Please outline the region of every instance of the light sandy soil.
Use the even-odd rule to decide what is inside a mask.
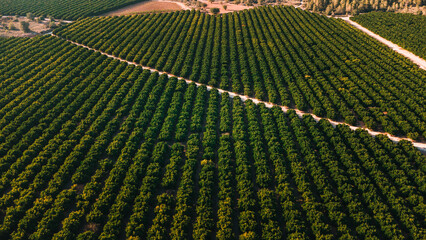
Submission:
[[[304,10],[304,8],[303,4],[304,4],[303,0],[301,0],[299,1],[293,2],[293,6],[295,6],[295,8],[300,8]]]
[[[351,20],[350,21],[350,17],[340,17],[344,20],[353,26],[359,29],[367,34],[372,37],[386,45],[395,51],[406,57],[423,69],[426,70],[426,60],[423,59],[409,51],[405,49],[404,49],[388,40],[374,33],[366,28],[355,22]]]
[[[241,4],[226,3],[225,1],[215,1],[211,3],[209,1],[205,0],[199,0],[197,1],[203,3],[207,4],[207,7],[202,8],[201,10],[210,14],[211,14],[210,9],[213,8],[217,8],[220,10],[219,14],[230,13],[230,12],[241,11],[246,9],[250,9],[256,7],[263,6],[265,5],[261,5],[255,4],[252,6],[247,6],[241,3]],[[284,2],[278,3],[269,3],[266,5],[279,5],[292,6],[299,7],[303,4],[303,0],[289,0]],[[227,9],[225,10],[223,6],[226,5]],[[197,6],[192,6],[195,7]]]
[[[188,9],[190,9],[180,2],[164,1],[145,1],[147,2],[143,2],[127,6],[123,8],[103,14],[103,15],[100,16],[116,16],[129,15],[141,13],[152,12],[167,12]]]
[[[238,97],[243,101],[251,100],[256,104],[264,104],[266,107],[271,108],[275,106],[280,107],[282,111],[286,112],[290,110],[294,110],[299,117],[303,117],[303,115],[311,115],[318,123],[321,119],[325,119],[328,121],[334,126],[341,124],[348,125],[352,130],[361,129],[366,130],[370,135],[375,136],[381,134],[388,136],[393,142],[398,142],[402,140],[406,140],[412,142],[413,146],[419,149],[421,152],[426,153],[426,143],[418,142],[413,141],[412,139],[393,136],[388,133],[374,131],[363,127],[352,126],[342,122],[333,121],[333,120],[319,117],[311,113],[301,111],[297,109],[292,109],[285,106],[274,104],[269,102],[265,102],[255,98],[249,96],[243,95],[214,87],[196,82],[188,79],[182,78],[166,72],[164,72],[132,62],[120,58],[103,52],[89,47],[82,44],[77,43],[70,40],[65,40],[79,46],[98,52],[104,55],[109,57],[132,65],[139,66],[152,72],[157,72],[160,74],[165,74],[170,77],[175,77],[183,80],[188,83],[193,83],[199,86],[206,86],[207,90],[217,89],[220,94],[224,93],[228,93],[231,98]],[[52,34],[54,36],[60,38],[59,36]]]
[[[186,3],[178,1],[170,0],[152,0],[135,4],[116,10],[100,15],[101,16],[116,16],[138,14],[150,12],[166,12],[180,10],[186,10],[197,9],[203,12],[211,14],[210,9],[213,8],[217,8],[220,10],[219,14],[234,12],[252,8],[258,5],[251,6],[247,6],[244,4],[239,4],[227,3],[224,1],[215,1],[211,2],[207,0],[199,0],[198,2]],[[300,6],[303,0],[289,0],[280,4],[284,5]],[[198,3],[204,3],[208,5],[205,7],[199,7]],[[227,7],[226,11],[224,8],[225,4]],[[274,4],[268,4],[271,5],[276,5]]]
[[[22,16],[17,19],[19,20],[15,22],[15,17],[13,16],[3,16],[0,20],[0,37],[33,37],[42,34],[46,32],[51,32],[49,31],[53,30],[48,27],[50,22],[50,20],[46,20],[38,22],[34,21],[29,21],[26,17],[22,17]],[[24,33],[20,28],[20,22],[21,22],[24,21],[29,22],[30,25],[29,28],[32,31],[28,33]],[[9,30],[9,25],[11,22],[14,26],[16,30]],[[58,25],[60,24],[59,21],[55,21],[55,24]]]
[[[225,1],[221,2],[222,1],[216,1],[211,3],[208,1],[203,0],[199,0],[199,2],[207,4],[207,7],[203,8],[204,11],[210,13],[211,13],[210,10],[212,8],[217,8],[220,10],[220,14],[222,14],[237,11],[241,11],[241,10],[253,8],[253,6],[245,6],[241,4],[236,4],[226,3]],[[227,8],[226,10],[222,7],[226,4]]]

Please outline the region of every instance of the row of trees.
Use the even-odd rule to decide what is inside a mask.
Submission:
[[[246,106],[247,110],[248,130],[253,160],[253,164],[255,167],[256,179],[255,184],[258,186],[257,197],[259,204],[260,223],[262,231],[261,239],[281,239],[283,236],[279,220],[278,219],[278,210],[275,191],[269,190],[273,188],[273,179],[271,158],[267,156],[266,134],[264,135],[258,123],[261,121],[259,117],[258,106],[251,102],[247,102]]]
[[[9,47],[0,61],[2,71],[0,84],[9,90],[0,101],[3,105],[0,109],[10,108],[9,121],[0,120],[4,126],[0,132],[5,140],[0,157],[0,175],[1,237],[16,239],[116,239],[122,236],[132,239],[206,239],[214,237],[220,239],[300,239],[323,238],[368,239],[399,238],[424,239],[425,226],[424,222],[425,168],[426,158],[406,140],[394,145],[386,136],[372,137],[364,131],[352,131],[346,126],[340,125],[334,129],[326,119],[317,124],[311,116],[300,119],[293,110],[285,113],[278,107],[270,108],[224,94],[220,95],[219,91],[172,78],[117,61],[53,37],[42,37],[29,40],[6,41]],[[17,68],[4,63],[16,55]],[[27,91],[21,91],[15,80],[29,86]],[[31,65],[33,54],[39,55],[34,61],[39,65]],[[19,124],[14,130],[10,124]],[[14,108],[22,111],[10,113]],[[45,67],[45,63],[51,64],[52,68]],[[22,137],[14,138],[18,132]]]
[[[375,130],[383,130],[393,134],[404,135],[414,139],[421,138],[426,131],[426,121],[422,105],[425,101],[425,96],[416,86],[424,80],[425,74],[411,63],[340,21],[290,7],[275,6],[277,7],[263,7],[217,16],[206,15],[195,11],[184,11],[165,14],[154,14],[150,17],[144,16],[97,18],[87,18],[67,27],[59,29],[55,33],[62,37],[81,43],[127,60],[213,86],[255,97],[259,99],[312,112],[318,116],[344,121],[352,125],[364,124]],[[403,84],[406,88],[395,88]]]
[[[30,0],[18,0],[14,1],[10,0],[5,0],[0,7],[0,14],[7,15],[19,15],[23,16],[30,12],[37,16],[44,15],[50,15],[58,19],[76,20],[81,17],[85,17],[94,15],[98,15],[128,5],[133,4],[138,2],[138,0],[92,0],[90,4],[83,0],[42,0],[35,3]]]
[[[36,150],[44,152],[31,151],[32,158],[38,156],[29,169],[24,165],[20,165],[23,171],[14,179],[20,181],[12,181],[12,189],[3,196],[5,207],[9,207],[6,213],[8,219],[3,226],[5,233],[14,230],[11,235],[17,238],[26,238],[37,226],[37,222],[42,218],[51,223],[57,223],[52,217],[58,213],[54,210],[45,213],[44,209],[49,208],[53,203],[53,199],[69,181],[79,162],[87,152],[91,153],[95,149],[91,148],[96,136],[101,133],[109,121],[112,113],[117,110],[131,83],[125,83],[124,79],[119,77],[121,73],[125,76],[134,68],[117,62],[107,67],[109,60],[106,65],[97,67],[105,58],[95,54],[91,57],[85,56],[89,52],[80,52],[74,48],[72,52],[76,53],[74,65],[72,54],[62,56],[61,62],[65,62],[67,65],[59,67],[66,72],[52,72],[56,77],[56,82],[60,83],[60,79],[67,79],[67,74],[80,80],[82,85],[63,87],[64,91],[74,90],[70,95],[55,94],[59,98],[50,97],[56,101],[51,106],[46,103],[41,106],[51,107],[45,115],[49,116],[63,112],[59,117],[46,122],[40,115],[33,114],[35,125],[28,133],[34,133],[34,129],[43,126],[50,127],[45,130],[41,129],[45,134],[38,138],[33,144],[43,144]],[[99,72],[99,79],[96,79],[97,74],[85,77],[79,75],[83,69],[89,69]],[[49,131],[53,131],[50,137],[55,136],[55,141],[47,141]],[[43,237],[46,231],[42,229],[42,233],[35,234],[33,238]],[[71,102],[66,105],[61,105],[61,102],[70,98]],[[77,57],[83,57],[93,61],[86,62],[82,61]],[[62,199],[55,206],[60,208],[61,202],[68,202]],[[114,68],[118,71],[117,75],[111,74]],[[39,91],[45,89],[46,85],[36,89]],[[56,122],[64,118],[69,122]],[[59,124],[59,129],[55,131],[53,127]],[[39,197],[47,201],[35,201]],[[8,202],[14,199],[19,199],[14,203]],[[27,211],[36,214],[24,214]],[[86,63],[79,68],[79,63]],[[79,145],[77,139],[82,139]],[[46,227],[52,227],[48,222]],[[21,192],[24,186],[25,191]],[[107,78],[108,74],[112,77]]]
[[[125,92],[128,90],[130,83],[124,85],[124,82],[116,81],[114,83],[115,87],[109,88],[110,92],[104,95],[106,108],[101,113],[101,114],[82,137],[80,141],[72,141],[78,143],[69,154],[58,158],[55,156],[49,159],[51,162],[43,166],[42,170],[36,178],[42,178],[42,183],[35,181],[26,190],[30,191],[30,194],[26,194],[25,198],[20,197],[19,200],[25,199],[32,202],[37,195],[36,189],[48,185],[40,194],[41,199],[53,199],[70,180],[77,174],[85,176],[93,163],[96,163],[96,157],[101,156],[106,144],[97,144],[95,136],[99,135],[105,139],[112,136],[115,130],[110,126],[117,126],[118,119],[110,121],[112,113],[119,107]],[[26,209],[26,213],[23,218],[19,221],[18,229],[13,232],[12,236],[16,235],[20,238],[26,238],[25,234],[30,234],[41,216],[50,217],[45,215],[50,212],[43,213],[45,208],[51,207],[52,202],[48,201],[36,201],[33,206],[23,203],[7,209],[11,210],[17,207],[22,210]],[[80,160],[86,155],[84,161]],[[52,167],[52,161],[55,163]],[[61,151],[62,146],[58,149]],[[29,214],[34,212],[37,214]],[[122,73],[125,74],[127,70]],[[30,207],[30,209],[25,208]]]
[[[310,0],[305,2],[306,9],[311,10],[317,12],[321,12],[329,15],[333,14],[340,15],[346,14],[357,15],[360,13],[364,13],[374,11],[389,11],[389,12],[412,9],[413,12],[417,14],[422,14],[422,6],[426,5],[426,1],[422,0],[396,0],[382,1],[376,0],[372,1],[360,0]]]
[[[334,44],[330,41],[324,40],[324,44],[329,47],[323,50],[326,54],[323,62],[329,66],[323,66],[338,74],[329,78],[345,99],[349,105],[349,109],[353,109],[361,120],[370,128],[377,129],[383,128],[384,130],[393,134],[399,134],[403,133],[414,139],[423,134],[425,126],[423,122],[423,115],[419,103],[424,102],[422,94],[415,89],[416,84],[420,84],[418,79],[424,79],[424,74],[420,71],[415,71],[417,74],[408,73],[403,76],[399,75],[395,70],[400,67],[396,65],[390,67],[381,61],[387,54],[389,58],[397,60],[397,56],[389,50],[377,48],[378,44],[365,36],[361,37],[370,44],[364,48],[354,44],[357,40],[353,39],[353,31],[347,26],[338,22],[331,24],[323,18],[312,19],[312,15],[299,11],[303,15],[310,18],[315,22],[325,27],[315,29],[311,28],[313,32],[325,32],[328,27],[334,31],[338,29],[342,32],[342,39],[338,39],[341,44]],[[373,69],[364,70],[362,62],[373,64],[377,67]],[[359,52],[358,58],[351,61],[346,60],[353,52]],[[400,90],[394,86],[397,82],[406,86],[405,90]],[[331,58],[340,67],[337,70],[330,61],[324,61]],[[368,58],[373,52],[377,58]],[[411,94],[412,98],[408,99],[406,94]],[[407,60],[399,59],[405,64]],[[333,102],[337,99],[332,98]],[[364,108],[369,105],[368,109]],[[394,104],[387,104],[390,102]]]
[[[375,13],[364,14],[350,18],[374,32],[400,46],[411,51],[422,58],[426,60],[426,18],[423,16],[418,16],[410,14],[384,13],[382,12],[373,12]]]
[[[278,204],[282,210],[282,218],[284,221],[284,226],[281,230],[289,235],[289,238],[302,239],[307,239],[308,235],[308,230],[307,223],[303,219],[302,212],[297,208],[295,203],[296,199],[294,193],[291,189],[292,180],[288,166],[283,159],[286,159],[296,153],[296,149],[290,140],[289,142],[290,132],[286,132],[287,128],[284,124],[276,124],[279,122],[286,122],[285,116],[279,108],[274,108],[272,112],[262,105],[260,109],[261,120],[263,125],[264,136],[267,141],[269,156],[275,175],[276,187],[275,191],[279,201],[275,204]],[[281,216],[277,215],[276,214],[275,219],[281,219]],[[285,145],[281,144],[282,141]],[[286,153],[288,157],[286,158]]]
[[[220,118],[219,129],[221,134],[219,138],[219,147],[217,151],[217,163],[218,181],[217,185],[219,190],[218,195],[218,202],[217,204],[218,208],[217,212],[216,237],[218,239],[226,240],[235,239],[235,234],[233,230],[234,224],[236,219],[233,213],[233,206],[235,206],[235,193],[234,189],[235,185],[234,181],[235,175],[235,169],[234,154],[232,140],[230,133],[232,130],[232,117],[231,112],[232,102],[227,93],[222,93],[220,105]]]
[[[113,139],[107,148],[108,157],[100,160],[95,172],[91,177],[90,181],[86,185],[77,199],[76,208],[62,223],[63,226],[61,230],[52,237],[55,239],[60,239],[64,238],[69,239],[76,238],[82,223],[86,215],[89,212],[91,204],[93,204],[102,190],[103,185],[101,184],[105,179],[113,166],[116,159],[124,146],[126,142],[121,139],[128,139],[135,125],[142,121],[139,117],[148,100],[148,96],[153,92],[153,99],[148,102],[152,104],[152,101],[156,101],[157,92],[164,87],[165,82],[157,82],[158,78],[155,74],[151,75],[147,72],[144,72],[146,76],[141,79],[143,81],[136,81],[135,85],[139,89],[143,86],[139,93],[135,88],[134,92],[136,100],[127,97],[125,103],[134,102],[134,105],[126,104],[131,109],[126,119],[121,126],[121,130]],[[87,235],[91,235],[91,231],[82,234],[82,238]],[[129,142],[137,141],[133,137],[133,141],[127,140]],[[147,75],[149,77],[144,86]],[[153,86],[157,84],[156,88],[153,90]],[[99,141],[103,143],[107,141]],[[126,144],[128,148],[130,146]],[[78,176],[76,173],[74,176]]]
[[[380,228],[371,229],[367,232],[367,228],[360,228],[361,233],[367,234],[372,234],[379,229],[388,237],[395,237],[404,238],[400,229],[401,224],[408,228],[413,239],[424,237],[424,232],[418,228],[415,215],[406,215],[414,209],[408,210],[404,205],[404,200],[397,197],[397,190],[390,186],[388,176],[383,175],[377,164],[375,158],[370,157],[367,148],[360,144],[354,142],[359,142],[359,139],[353,137],[354,133],[342,126],[338,126],[336,131],[328,133],[330,139],[334,146],[336,152],[342,160],[342,168],[353,169],[355,172],[349,176],[355,187],[355,193],[360,194],[369,208],[374,210],[372,216],[380,226]],[[322,122],[323,131],[325,132],[332,128],[327,122]],[[394,210],[398,211],[398,214],[394,215]],[[371,219],[367,215],[366,220]],[[356,221],[360,221],[360,219],[355,218]],[[360,171],[355,170],[360,168]],[[367,158],[369,159],[367,164]]]
[[[209,96],[202,142],[203,150],[203,154],[201,163],[201,170],[199,174],[199,181],[198,179],[199,190],[196,209],[195,209],[197,216],[194,223],[193,234],[192,233],[194,239],[210,239],[214,230],[213,208],[214,204],[213,200],[215,195],[214,193],[216,170],[216,160],[217,158],[216,153],[218,146],[218,141],[217,126],[219,118],[220,95],[217,90],[211,90]]]
[[[138,142],[143,141],[142,145],[138,148],[139,144],[129,144],[127,149],[132,153],[136,153],[133,158],[125,153],[125,148],[121,153],[107,180],[106,184],[97,202],[95,202],[87,218],[87,222],[93,222],[101,224],[107,219],[102,231],[100,238],[105,239],[116,239],[120,234],[119,227],[126,215],[132,213],[126,231],[130,232],[134,229],[142,229],[141,234],[147,231],[144,227],[144,219],[147,212],[146,201],[150,201],[154,196],[151,194],[160,183],[161,174],[161,170],[165,163],[168,155],[168,145],[164,142],[155,143],[165,118],[170,105],[179,104],[179,91],[175,91],[177,82],[176,79],[170,79],[163,90],[157,89],[157,99],[151,94],[152,98],[148,100],[158,101],[156,108],[154,102],[145,104],[145,111],[138,117],[145,120],[136,124],[136,129],[138,137],[133,138]],[[119,195],[115,195],[117,190],[109,186],[120,187]],[[168,79],[163,74],[159,80]],[[91,213],[95,218],[90,219]],[[107,206],[111,206],[109,212]],[[115,177],[111,173],[116,173]]]
[[[65,236],[71,238],[79,231],[72,230],[80,227],[85,218],[89,220],[104,223],[108,218],[104,234],[105,238],[112,237],[118,234],[111,223],[115,224],[119,224],[123,217],[122,213],[123,207],[128,208],[127,213],[129,213],[132,204],[122,201],[130,201],[127,199],[136,197],[137,186],[141,183],[136,180],[144,175],[143,171],[147,169],[147,164],[150,158],[150,150],[146,150],[152,147],[152,141],[145,144],[138,150],[142,135],[146,129],[147,123],[151,118],[154,113],[153,107],[160,99],[161,94],[166,86],[167,78],[162,77],[159,79],[157,74],[151,74],[147,82],[141,91],[139,96],[133,106],[133,102],[128,102],[127,106],[132,106],[132,111],[123,124],[120,132],[115,136],[113,141],[109,145],[108,150],[112,147],[117,148],[117,141],[121,142],[120,146],[118,150],[119,155],[115,154],[116,151],[110,151],[111,154],[100,163],[99,168],[92,177],[91,181],[87,184],[83,191],[81,202],[76,204],[78,209],[70,214],[68,218],[64,220],[64,228],[53,237],[61,238]],[[107,218],[108,211],[102,207],[107,202],[114,205],[114,211],[110,212]],[[103,182],[110,171],[115,174],[105,180],[109,182],[108,187],[103,188]],[[95,201],[100,195],[105,200],[102,202]],[[120,191],[116,201],[114,196],[119,187]],[[123,182],[124,186],[114,183],[119,181],[124,178]],[[124,169],[129,166],[132,171]],[[129,165],[134,157],[133,164]],[[103,192],[108,190],[110,194]],[[83,236],[89,233],[82,233]],[[90,232],[97,229],[92,229]]]
[[[245,122],[245,111],[243,103],[237,98],[233,98],[232,117],[232,136],[234,141],[235,163],[236,169],[235,167],[236,188],[238,196],[237,200],[237,204],[239,212],[238,219],[240,235],[244,239],[255,239],[258,237],[257,233],[258,225],[257,218],[258,214],[256,206],[256,193],[254,189],[253,175],[252,172],[253,167],[250,160],[249,147],[247,141],[248,137],[247,132],[247,126]]]

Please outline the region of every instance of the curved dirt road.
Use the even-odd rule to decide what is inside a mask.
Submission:
[[[406,140],[412,142],[413,146],[419,149],[421,152],[426,153],[426,143],[416,142],[408,138],[404,138],[393,136],[388,133],[375,131],[365,128],[354,126],[348,124],[343,122],[339,122],[326,118],[322,118],[315,115],[311,113],[304,112],[300,110],[287,107],[268,102],[263,101],[249,96],[243,95],[214,87],[196,82],[188,79],[182,78],[166,72],[161,71],[132,62],[126,60],[95,49],[89,47],[79,43],[64,39],[52,33],[51,35],[62,39],[74,44],[85,48],[102,54],[111,58],[133,65],[138,66],[151,71],[152,72],[157,72],[160,74],[165,74],[170,77],[175,77],[183,80],[188,83],[193,83],[199,86],[206,86],[207,90],[217,89],[220,94],[224,93],[228,93],[231,98],[235,97],[239,97],[243,101],[251,100],[256,104],[264,104],[266,107],[271,108],[275,106],[280,107],[285,113],[289,110],[294,110],[299,117],[302,117],[307,114],[313,116],[314,120],[318,122],[322,119],[329,121],[334,127],[340,124],[344,124],[348,126],[353,130],[360,129],[366,130],[370,135],[375,136],[381,134],[387,135],[392,142],[398,142],[402,140]]]

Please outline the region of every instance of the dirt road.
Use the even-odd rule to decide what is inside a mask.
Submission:
[[[350,24],[355,27],[359,29],[367,34],[372,37],[386,45],[395,51],[408,58],[409,59],[421,68],[425,70],[426,70],[426,60],[425,60],[421,58],[409,51],[405,49],[378,35],[357,23],[351,20],[350,21],[350,17],[337,17],[342,19]]]
[[[304,112],[297,109],[294,109],[268,102],[263,101],[249,96],[243,95],[214,87],[196,82],[191,80],[179,77],[169,73],[156,70],[149,67],[143,66],[134,62],[131,62],[106,53],[72,41],[64,39],[65,40],[76,45],[98,52],[102,54],[111,58],[137,66],[139,66],[152,72],[157,72],[160,74],[165,74],[170,77],[175,77],[183,80],[188,83],[194,83],[198,86],[206,86],[207,90],[217,89],[220,94],[227,92],[231,98],[235,97],[239,97],[243,101],[251,100],[256,104],[264,104],[266,107],[271,108],[275,106],[281,108],[285,113],[289,110],[294,110],[299,117],[302,117],[307,114],[312,116],[318,123],[321,119],[325,119],[330,122],[334,127],[340,124],[344,124],[349,126],[352,130],[361,129],[366,130],[370,135],[375,136],[380,134],[384,134],[388,136],[393,142],[398,142],[402,140],[406,140],[412,142],[413,146],[417,148],[422,152],[426,153],[426,143],[416,142],[411,139],[407,138],[403,138],[390,135],[389,133],[379,132],[364,128],[350,125],[346,123],[342,122],[338,122],[330,119],[324,118],[319,117],[311,113]],[[63,39],[60,37],[52,33],[53,36]]]

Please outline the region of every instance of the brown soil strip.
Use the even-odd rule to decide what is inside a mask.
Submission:
[[[100,16],[119,16],[151,12],[167,12],[171,11],[182,10],[181,6],[179,4],[172,2],[148,1],[150,2],[143,2],[131,5],[102,15]]]

